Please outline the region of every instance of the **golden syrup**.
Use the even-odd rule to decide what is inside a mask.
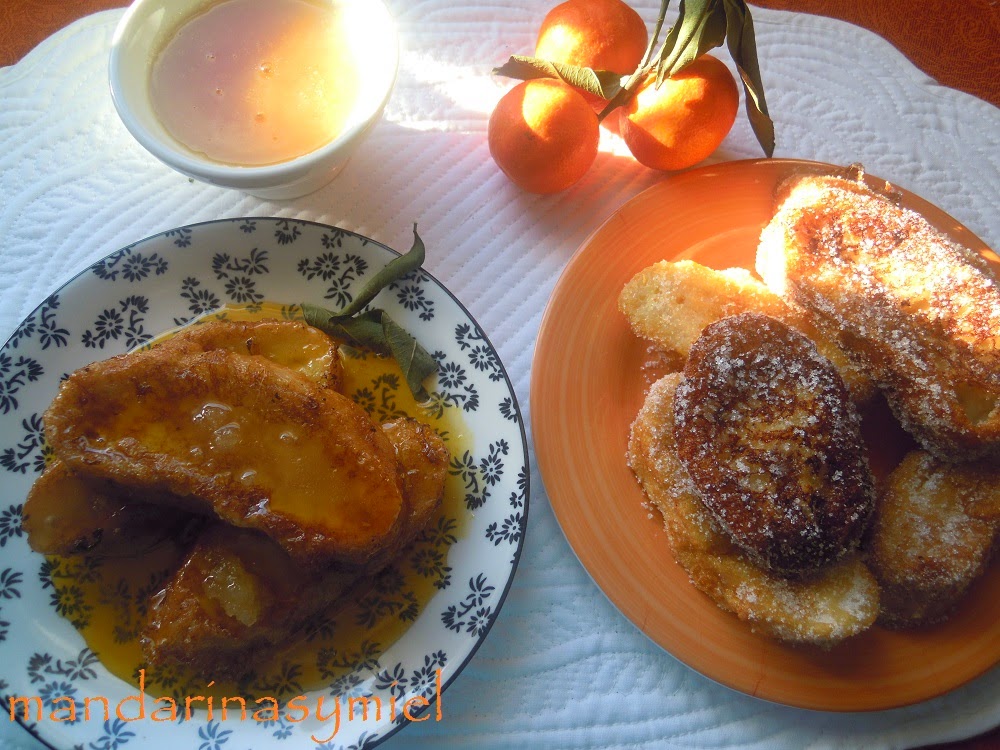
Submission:
[[[365,580],[257,665],[254,678],[237,685],[222,679],[196,678],[174,667],[145,670],[145,690],[150,697],[173,696],[181,715],[187,696],[244,696],[249,702],[255,697],[274,696],[281,700],[329,686],[396,642],[448,578],[448,548],[466,534],[470,513],[465,506],[465,486],[461,476],[449,474],[441,509],[424,534],[373,580]],[[162,539],[141,555],[118,558],[49,557],[52,583],[59,601],[67,603],[62,611],[76,626],[108,671],[136,686],[140,669],[145,669],[138,637],[151,599],[183,558],[183,540]],[[343,393],[366,407],[376,420],[382,422],[406,415],[434,428],[444,439],[452,458],[459,458],[472,447],[459,407],[448,407],[437,413],[417,403],[408,389],[401,371],[394,360],[341,347],[345,378]],[[191,321],[188,326],[215,320],[303,319],[299,307],[266,302],[253,305],[231,305]],[[184,327],[165,332],[147,344],[152,347],[174,335]],[[194,702],[191,708],[204,710],[202,703]]]
[[[131,403],[102,426],[101,445],[87,450],[115,454],[122,442],[137,439],[146,450],[169,454],[182,446],[188,453],[187,466],[192,478],[214,476],[222,465],[226,473],[247,488],[271,488],[266,498],[269,511],[331,535],[346,534],[364,540],[386,534],[393,519],[379,516],[378,509],[398,507],[400,500],[395,480],[381,473],[384,463],[361,464],[350,457],[364,455],[359,438],[345,438],[337,461],[331,461],[328,441],[310,438],[310,432],[291,420],[279,421],[274,413],[263,419],[255,408],[201,395],[176,398],[167,403],[172,415],[169,421],[148,421],[150,403]],[[329,406],[348,420],[358,413],[342,400]],[[368,499],[362,508],[351,507],[359,496]],[[223,484],[234,485],[224,478]]]
[[[335,4],[297,0],[224,0],[184,23],[155,58],[150,79],[150,99],[157,117],[174,138],[194,152],[218,162],[240,166],[256,166],[284,162],[314,151],[340,134],[357,99],[360,76],[343,21],[343,11]]]

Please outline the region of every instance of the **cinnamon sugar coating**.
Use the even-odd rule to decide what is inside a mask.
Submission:
[[[845,344],[851,356],[875,378],[900,423],[929,451],[944,460],[961,461],[984,456],[1000,456],[1000,286],[994,268],[980,255],[947,239],[916,212],[904,209],[858,180],[827,176],[796,176],[779,189],[778,210],[760,237],[756,267],[768,286],[791,304],[812,313],[825,332]]]
[[[862,368],[858,367],[837,341],[816,328],[807,312],[794,309],[743,268],[730,268],[718,271],[689,260],[673,261],[664,260],[643,269],[626,284],[619,295],[618,306],[635,334],[649,341],[677,363],[677,370],[682,367],[692,346],[705,327],[725,317],[747,312],[756,312],[776,318],[806,335],[835,366],[847,385],[856,403],[863,404],[872,400],[877,392],[875,384]]]
[[[716,605],[748,623],[754,631],[786,642],[830,647],[869,628],[875,621],[879,606],[879,587],[857,553],[806,576],[790,579],[759,567],[723,532],[699,496],[678,455],[674,436],[675,394],[681,375],[667,375],[652,385],[631,429],[628,450],[628,461],[649,500],[662,515],[665,531],[676,561],[686,571],[693,585],[712,599]]]
[[[692,347],[676,396],[675,436],[679,455],[701,498],[722,529],[757,563],[780,574],[797,575],[828,565],[858,546],[873,507],[873,482],[860,433],[860,418],[837,371],[806,337],[775,319],[754,312],[728,317],[707,327]]]
[[[905,627],[936,622],[947,617],[966,592],[973,581],[984,572],[1000,538],[1000,468],[987,461],[959,464],[945,463],[922,451],[912,451],[889,476],[874,519],[869,547],[870,567],[884,590],[879,621],[894,627]]]

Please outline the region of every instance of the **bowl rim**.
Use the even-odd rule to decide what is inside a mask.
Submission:
[[[391,13],[383,0],[347,0],[379,6],[389,20],[386,52],[391,56],[391,74],[387,76],[387,84],[381,97],[363,113],[363,118],[343,130],[334,138],[320,147],[293,159],[266,165],[249,166],[231,165],[191,156],[184,152],[180,144],[174,147],[155,135],[138,121],[134,114],[134,108],[123,84],[123,41],[130,37],[140,11],[145,6],[166,0],[133,0],[116,26],[112,40],[108,65],[108,78],[112,101],[122,123],[138,143],[162,162],[183,173],[218,184],[237,185],[243,187],[276,187],[285,183],[301,179],[306,172],[358,141],[378,118],[388,102],[398,77],[399,57],[399,35]]]

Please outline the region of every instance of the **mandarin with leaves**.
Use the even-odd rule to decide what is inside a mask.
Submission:
[[[701,162],[719,147],[734,124],[738,109],[739,93],[733,76],[726,65],[715,57],[703,55],[657,86],[653,74],[641,85],[635,95],[623,108],[620,120],[620,134],[634,157],[645,166],[662,170],[681,170]]]
[[[519,83],[500,99],[490,118],[488,128],[488,144],[493,159],[510,180],[527,192],[546,194],[561,191],[576,183],[589,169],[596,157],[599,135],[598,116],[580,93],[564,82],[554,79],[534,79]]]

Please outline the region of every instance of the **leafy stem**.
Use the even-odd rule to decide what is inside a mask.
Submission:
[[[421,403],[430,397],[422,382],[437,370],[436,362],[414,337],[392,319],[385,310],[378,308],[364,309],[383,289],[421,266],[425,257],[425,249],[414,224],[414,243],[409,251],[391,261],[365,284],[351,303],[339,311],[334,312],[319,306],[303,302],[301,307],[307,323],[322,330],[332,337],[356,347],[373,351],[381,355],[393,357],[401,369],[413,396]]]

